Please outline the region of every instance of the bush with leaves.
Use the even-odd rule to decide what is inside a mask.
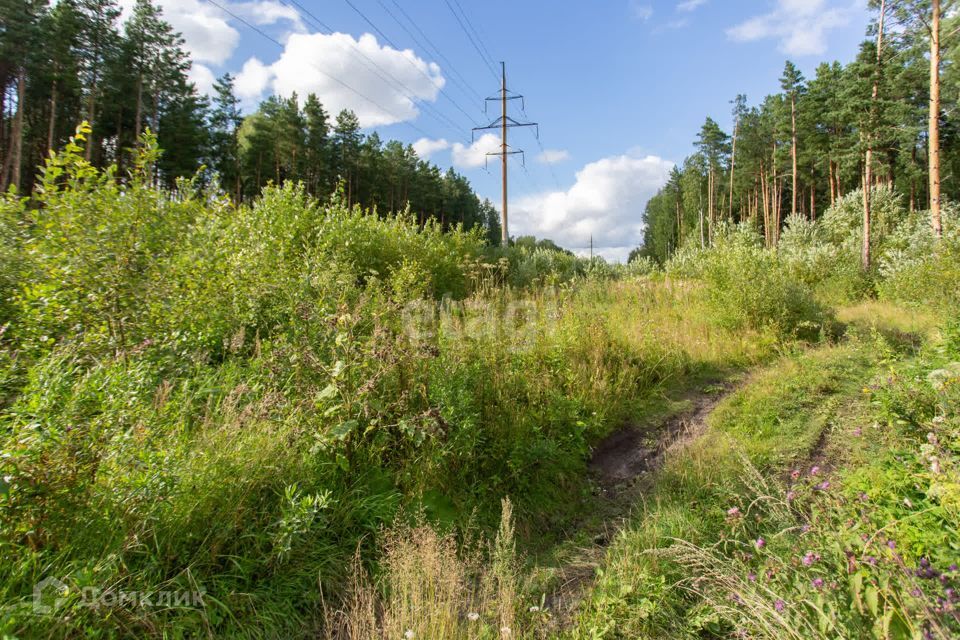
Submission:
[[[960,308],[960,211],[955,204],[949,203],[942,211],[943,237],[938,239],[934,236],[930,222],[929,212],[920,212],[909,215],[899,227],[890,235],[887,249],[881,260],[879,268],[883,279],[879,285],[880,296],[910,304],[927,306],[948,312]]]

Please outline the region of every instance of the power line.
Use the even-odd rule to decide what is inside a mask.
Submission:
[[[399,12],[413,27],[426,42],[425,44],[403,24],[382,0],[377,0],[386,13],[403,28],[406,33],[420,46],[442,61],[447,69],[451,72],[451,81],[463,92],[464,96],[471,100],[483,101],[483,97],[474,89],[458,70],[410,16],[396,0],[390,0]]]
[[[561,190],[560,184],[552,164],[547,161],[546,163],[558,191]],[[546,150],[539,135],[535,137],[535,138],[542,155],[546,156]],[[525,111],[525,107],[521,107],[521,112],[525,118],[529,118]],[[546,162],[546,158],[543,158]]]
[[[438,84],[434,78],[425,72],[411,60],[407,56],[402,56],[412,67],[432,84],[438,91],[442,95],[454,105],[472,124],[476,124],[474,118],[467,113],[454,98],[453,98]],[[398,51],[403,50],[399,46],[392,41],[387,35],[350,0],[344,0],[364,21],[380,35],[385,42],[389,44]]]
[[[516,100],[523,100],[523,95],[508,95],[506,80],[505,63],[501,62],[500,95],[497,97],[487,98],[485,102],[495,100],[501,103],[501,116],[486,126],[473,128],[473,134],[481,130],[497,129],[501,130],[501,151],[493,153],[487,153],[487,156],[499,156],[502,164],[502,180],[501,241],[503,246],[507,246],[509,242],[508,223],[508,159],[510,155],[523,154],[523,150],[511,150],[507,142],[507,133],[509,128],[520,127],[538,127],[538,123],[519,122],[508,116],[507,107],[509,101]]]
[[[478,30],[474,26],[469,17],[458,0],[453,0],[454,3],[459,10],[471,31],[472,31],[478,42],[489,63],[495,67],[494,58],[490,53],[485,44]]]
[[[413,90],[392,75],[356,46],[347,46],[343,43],[337,42],[343,50],[352,55],[378,77],[385,82],[390,84],[414,104],[418,103],[418,98]],[[420,106],[424,108],[425,112],[448,128],[458,136],[462,134],[462,127],[443,113],[425,101],[421,101]],[[302,11],[309,19],[323,30],[327,31],[329,35],[334,35],[334,30],[323,22],[296,0],[289,0],[289,5],[298,15]],[[283,4],[288,0],[280,0]]]
[[[499,82],[499,77],[487,56],[483,52],[480,47],[474,39],[464,22],[454,9],[449,0],[443,0],[453,15],[475,49],[495,79]]]
[[[426,137],[432,137],[426,131],[409,121],[404,120],[376,101],[368,96],[357,90],[345,82],[331,75],[308,61],[311,66],[320,73],[353,93],[399,121],[419,132]],[[266,39],[272,42],[282,49],[285,49],[284,45],[260,29],[238,15],[224,7],[215,0],[205,0],[209,3],[240,22]]]

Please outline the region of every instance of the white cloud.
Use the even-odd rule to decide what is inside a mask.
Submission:
[[[295,31],[304,31],[304,26],[299,12],[293,7],[283,3],[270,0],[255,0],[248,2],[244,2],[233,4],[230,9],[245,19],[257,25],[270,25],[285,21],[289,22]],[[171,0],[160,0],[166,2]]]
[[[581,251],[588,249],[592,237],[596,254],[622,260],[630,250],[642,241],[643,229],[642,215],[647,202],[668,179],[673,163],[656,156],[637,157],[629,155],[621,155],[602,159],[584,166],[576,175],[576,182],[569,190],[544,193],[520,199],[514,206],[512,235],[531,235],[552,239],[562,246]]]
[[[740,42],[748,42],[772,38],[777,39],[780,51],[790,56],[823,55],[827,49],[826,35],[830,30],[846,26],[862,7],[862,0],[847,1],[843,6],[828,6],[827,0],[777,0],[771,12],[751,18],[727,30],[727,34],[730,39]]]
[[[564,150],[557,150],[547,149],[537,156],[537,161],[543,164],[556,164],[569,159],[570,155],[568,151]]]
[[[640,0],[630,0],[629,5],[630,12],[634,18],[645,22],[650,20],[654,13],[653,5],[645,3]]]
[[[435,101],[445,82],[439,66],[419,58],[410,50],[399,51],[387,46],[381,46],[372,34],[364,34],[357,40],[348,34],[336,33],[328,35],[295,33],[289,36],[280,58],[269,66],[254,58],[248,60],[236,81],[237,94],[248,101],[260,98],[266,90],[286,97],[296,92],[301,96],[315,92],[333,114],[348,108],[357,114],[362,127],[385,125],[415,119],[419,114],[415,100]],[[395,82],[388,82],[385,78],[394,78]]]
[[[414,150],[421,159],[426,159],[437,152],[449,149],[451,145],[446,139],[433,139],[422,137],[412,144]]]
[[[685,0],[677,5],[677,10],[683,12],[692,12],[707,3],[708,0]]]
[[[202,95],[212,95],[214,92],[215,77],[213,72],[208,66],[197,63],[193,63],[188,73],[188,79],[196,85],[198,93]]]
[[[626,263],[630,252],[638,246],[633,245],[631,246],[603,247],[593,247],[592,253],[594,257],[601,257],[610,262]],[[576,255],[580,257],[590,257],[591,251],[589,246],[585,247],[574,247],[570,249]]]
[[[221,66],[233,55],[239,43],[240,33],[230,22],[234,19],[217,7],[202,0],[156,0],[161,9],[163,18],[184,38],[186,51],[190,54],[193,61]],[[274,0],[255,0],[246,2],[221,2],[229,11],[257,25],[264,26],[287,21],[295,31],[302,31],[304,27],[299,15],[293,8]],[[123,21],[131,15],[136,0],[120,0]]]
[[[266,89],[273,77],[272,69],[255,57],[251,57],[244,64],[240,72],[236,75],[234,83],[234,90],[239,100],[249,102],[258,100]]]
[[[483,135],[468,146],[458,142],[452,145],[452,154],[453,164],[462,168],[473,168],[484,166],[487,161],[487,154],[500,151],[500,138],[491,132]]]

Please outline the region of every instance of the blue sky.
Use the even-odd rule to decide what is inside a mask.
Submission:
[[[511,144],[526,151],[526,172],[516,162],[511,174],[511,232],[550,237],[578,252],[585,249],[592,234],[599,253],[618,260],[642,239],[642,210],[673,164],[690,154],[696,133],[708,114],[730,129],[730,99],[744,92],[754,104],[776,89],[785,59],[793,59],[808,76],[824,60],[850,61],[862,39],[869,18],[865,0],[597,0],[590,2],[531,0],[458,0],[493,61],[506,60],[509,88],[526,95],[526,115],[539,123],[545,158],[531,131],[512,130]],[[214,77],[228,71],[237,76],[237,87],[249,109],[268,94],[315,91],[329,108],[352,107],[380,136],[414,143],[439,166],[453,166],[469,177],[479,193],[499,203],[499,170],[493,161],[487,173],[482,164],[489,138],[471,146],[470,128],[490,120],[477,97],[496,94],[496,79],[454,17],[455,0],[299,0],[302,9],[285,0],[215,0],[283,45],[275,44],[205,0],[159,0],[169,21],[183,34],[194,60],[193,77],[202,91],[208,89]],[[429,43],[401,16],[397,3],[429,39]],[[420,40],[419,44],[389,13],[388,9]]]

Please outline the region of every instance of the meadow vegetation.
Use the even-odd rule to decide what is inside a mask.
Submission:
[[[29,200],[6,194],[0,203],[0,633],[13,637],[267,637],[436,638],[705,636],[894,637],[955,632],[952,554],[956,552],[958,334],[948,322],[960,284],[956,215],[948,215],[940,242],[891,195],[876,194],[878,269],[857,270],[856,221],[844,199],[817,223],[791,219],[780,250],[768,249],[748,226],[724,229],[710,249],[680,252],[661,270],[646,260],[620,267],[535,245],[491,249],[479,230],[445,229],[410,215],[380,216],[333,198],[319,202],[294,183],[268,188],[252,203],[236,206],[213,189],[184,179],[170,192],[152,179],[159,151],[148,133],[131,171],[98,170],[82,159],[84,131],[48,161]],[[557,542],[593,502],[587,466],[591,446],[674,391],[698,389],[759,368],[712,416],[708,433],[670,456],[648,500],[613,544],[572,626],[558,630],[523,559],[525,549]],[[115,599],[92,608],[84,598],[91,587],[116,593],[201,592],[204,603],[146,608]],[[64,583],[53,614],[36,614],[32,586],[50,576]],[[835,440],[843,455],[822,463]]]

